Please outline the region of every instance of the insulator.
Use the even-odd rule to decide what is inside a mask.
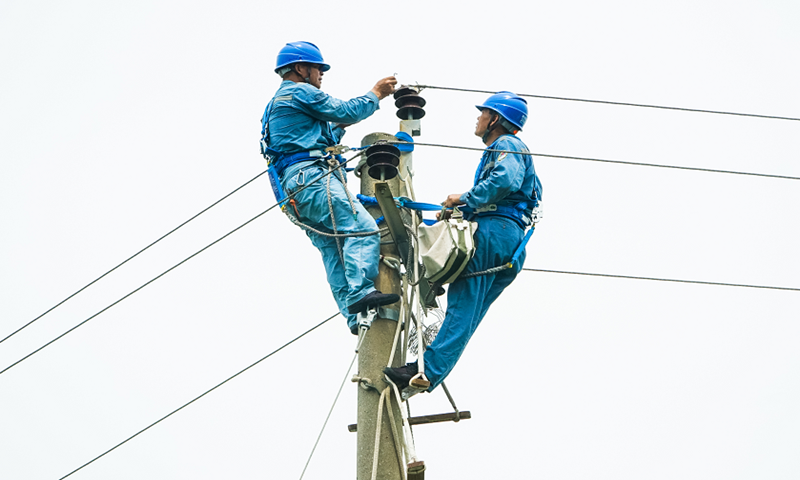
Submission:
[[[366,163],[368,167],[368,175],[372,178],[378,180],[388,180],[398,176],[398,171],[397,167],[399,164],[400,150],[394,145],[384,143],[380,143],[369,147],[366,151]]]
[[[397,116],[402,120],[417,120],[425,116],[425,111],[422,107],[426,104],[425,98],[420,97],[416,89],[406,86],[401,86],[394,94],[395,104],[398,109]]]

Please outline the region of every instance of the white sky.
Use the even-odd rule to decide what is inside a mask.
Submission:
[[[280,82],[272,72],[276,52],[289,40],[316,42],[333,68],[324,77],[323,90],[342,99],[365,93],[377,79],[396,72],[403,82],[800,117],[800,6],[792,1],[558,2],[440,2],[392,4],[370,2],[4,1],[0,7],[0,338],[17,328],[265,168],[257,147],[262,110]],[[431,479],[506,478],[569,479],[794,479],[800,477],[800,331],[800,293],[582,277],[526,272],[497,300],[448,381],[459,407],[472,412],[473,420],[416,428],[417,448]],[[336,312],[317,252],[304,235],[273,211],[0,377],[0,479],[57,479]],[[540,158],[534,161],[544,186],[545,216],[529,246],[526,267],[780,286],[800,287],[800,182]],[[77,479],[249,479],[298,478],[352,355],[353,341],[341,317],[73,476]],[[536,152],[800,176],[800,123],[530,99],[531,116],[521,138]],[[20,358],[273,204],[265,177],[0,346],[0,369]],[[482,146],[472,133],[482,95],[428,90],[421,142]],[[417,199],[435,203],[470,186],[479,153],[419,147],[415,154]],[[305,479],[354,478],[356,436],[345,429],[356,417],[356,387],[348,382]],[[395,109],[388,99],[373,117],[350,129],[343,143],[356,146],[368,132],[397,132]],[[414,397],[414,414],[447,412],[449,407],[442,392]]]

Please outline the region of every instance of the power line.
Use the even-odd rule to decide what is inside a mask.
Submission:
[[[800,118],[777,116],[733,112],[727,111],[719,111],[700,109],[643,104],[598,100],[563,97],[549,96],[529,94],[516,94],[522,97],[526,97],[542,99],[568,101],[591,103],[638,107],[681,111],[703,113],[727,115],[795,121],[800,121]],[[494,94],[498,91],[493,91],[446,87],[423,85],[415,85],[421,89],[435,89],[477,93]]]
[[[760,285],[738,284],[688,280],[647,277],[617,275],[594,273],[563,271],[539,269],[527,268],[522,268],[522,270],[534,272],[551,273],[601,277],[626,279],[656,281],[679,283],[709,285],[735,287],[789,291],[800,291],[800,288],[767,286]]]
[[[310,186],[332,174],[336,169],[331,170],[310,181],[296,191],[290,194],[282,201],[274,204],[268,208],[204,247],[145,283],[88,318],[43,345],[0,371],[0,375],[57,341],[119,303],[141,290],[147,286],[206,250],[275,208],[281,204],[286,202]],[[360,152],[344,162],[340,162],[340,166],[344,166],[349,162],[359,157],[366,150]]]
[[[395,144],[405,144],[417,146],[426,146],[464,150],[497,152],[506,153],[528,155],[538,157],[562,159],[588,161],[606,163],[674,169],[705,172],[712,173],[719,173],[774,178],[796,180],[800,180],[800,177],[768,174],[749,172],[691,167],[649,163],[636,162],[572,156],[546,154],[523,151],[517,151],[472,147],[456,146],[452,145],[415,142],[389,142]]]
[[[0,341],[1,343],[13,336],[80,293],[95,283],[145,251],[201,215],[246,186],[268,171],[264,170],[253,178],[221,198],[190,218],[168,232],[112,268],[101,275],[41,314],[16,330],[8,335]]]
[[[187,403],[169,413],[136,433],[84,464],[59,479],[63,480],[109,453],[174,414],[191,404],[258,364],[285,348],[340,314],[338,312],[296,337],[277,349],[236,373],[215,386],[196,397]]]
[[[340,386],[319,434],[317,438],[299,479],[302,480],[304,475],[322,436],[333,411],[352,368],[358,354],[356,353],[351,361],[344,378]]]

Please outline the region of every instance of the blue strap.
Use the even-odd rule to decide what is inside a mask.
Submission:
[[[518,247],[514,253],[510,262],[512,265],[516,265],[522,252],[523,252],[534,231],[535,227],[532,226],[526,234],[523,239],[521,243]]]
[[[440,205],[413,201],[405,197],[394,197],[395,201],[402,207],[422,211],[440,211],[443,206]],[[378,205],[376,198],[357,194],[357,199],[364,205]]]
[[[396,144],[395,146],[402,152],[412,152],[414,149],[414,144],[413,146],[414,141],[412,136],[405,132],[399,132],[394,135],[399,141],[411,143],[411,145],[407,144]]]

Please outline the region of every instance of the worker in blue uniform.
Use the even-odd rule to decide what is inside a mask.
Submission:
[[[488,148],[483,154],[475,176],[474,185],[468,192],[449,195],[443,204],[447,207],[459,206],[469,220],[477,221],[478,227],[474,236],[475,252],[463,274],[480,272],[509,263],[532,223],[532,212],[542,199],[542,186],[536,173],[531,156],[512,152],[528,152],[527,146],[515,135],[525,124],[528,112],[526,100],[510,92],[500,92],[491,96],[481,105],[476,106],[480,111],[475,132]],[[436,338],[424,353],[424,374],[430,382],[429,392],[440,384],[451,371],[492,304],[513,281],[524,264],[525,254],[523,250],[516,264],[511,268],[495,273],[466,278],[460,277],[449,285],[446,315]],[[383,371],[402,389],[418,374],[418,364],[414,362],[398,368],[388,368]]]
[[[397,80],[393,77],[382,78],[367,94],[345,101],[333,98],[320,90],[323,76],[330,68],[324,61],[318,47],[308,42],[292,42],[283,47],[278,55],[275,71],[284,80],[265,110],[262,120],[262,152],[268,159],[274,172],[273,185],[277,196],[295,194],[291,208],[299,221],[322,232],[333,233],[334,229],[341,234],[377,232],[376,222],[359,202],[350,202],[347,194],[343,168],[332,175],[329,188],[327,179],[310,183],[329,171],[329,158],[324,149],[337,145],[344,134],[346,127],[367,118],[379,108],[379,101],[393,93]],[[382,293],[374,288],[374,279],[378,276],[379,249],[379,235],[339,238],[341,250],[335,237],[325,236],[306,230],[307,234],[322,256],[329,284],[340,311],[347,319],[351,332],[357,333],[357,314],[370,308],[399,302],[399,295]]]

